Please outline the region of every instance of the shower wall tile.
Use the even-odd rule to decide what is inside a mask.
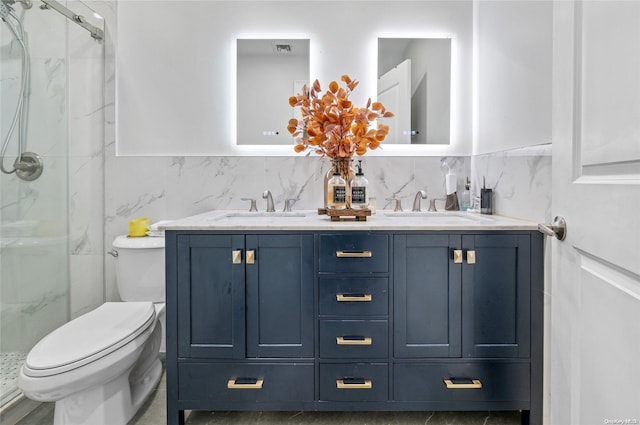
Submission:
[[[29,10],[26,21],[26,28],[29,38],[30,53],[32,60],[36,60],[44,58],[53,58],[64,59],[66,56],[66,37],[67,19],[54,10],[37,10],[38,5],[34,3],[36,7]]]
[[[115,46],[111,37],[101,40],[93,39],[86,30],[78,26],[68,25],[68,93],[69,151],[69,220],[70,314],[72,318],[99,306],[104,300],[104,263],[105,259],[104,242],[104,215],[105,211],[104,194],[106,122],[114,123],[113,110],[106,105],[110,90],[115,91],[107,82],[107,72],[113,72],[112,61],[106,59],[114,57]],[[95,11],[107,19],[107,25],[115,26],[115,1],[92,2],[86,3]],[[81,1],[69,1],[66,6],[85,17],[94,25],[102,24]]]
[[[38,236],[22,237],[14,243],[9,239],[3,239],[0,285],[2,304],[0,311],[1,339],[0,343],[2,351],[22,351],[30,349],[44,335],[66,321],[68,296],[68,279],[66,257],[67,238],[63,235],[44,235],[40,229],[34,229]]]
[[[90,311],[101,305],[104,301],[103,275],[104,257],[101,253],[94,255],[70,255],[70,270],[83,278],[71,279],[70,294],[70,315],[72,319]]]
[[[104,134],[104,109],[105,105],[103,84],[104,76],[104,64],[102,59],[81,59],[70,58],[69,63],[69,79],[70,83],[69,104],[69,147],[74,156],[92,157],[102,155]],[[103,49],[98,46],[91,46],[95,49]]]
[[[70,236],[69,251],[71,256],[86,255],[94,255],[103,253],[103,231],[104,199],[102,195],[104,173],[103,156],[93,157],[69,157],[69,177],[70,181],[69,196],[69,232]]]
[[[67,136],[67,77],[68,65],[65,58],[49,58],[43,59],[32,59],[31,80],[31,92],[36,93],[29,101],[29,123],[28,140],[32,142],[27,144],[28,151],[34,149],[34,145],[38,147],[40,156],[66,156],[68,151]]]

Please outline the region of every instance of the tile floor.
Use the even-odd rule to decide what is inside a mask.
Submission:
[[[193,411],[187,416],[186,425],[345,425],[477,425],[515,425],[520,424],[520,414],[516,412],[231,412]],[[152,396],[128,425],[161,425],[166,423],[166,386],[164,376]],[[43,403],[34,411],[20,421],[15,425],[51,425],[53,421],[53,403]]]
[[[0,352],[0,406],[14,397],[19,394],[16,383],[20,368],[26,357],[26,353],[22,352]]]

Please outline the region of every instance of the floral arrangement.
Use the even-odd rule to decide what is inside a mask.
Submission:
[[[302,93],[289,98],[289,106],[301,108],[302,121],[295,118],[289,120],[287,129],[294,136],[296,144],[294,148],[297,153],[306,151],[333,158],[352,158],[354,154],[363,155],[370,149],[377,149],[389,133],[389,126],[379,123],[377,129],[369,129],[370,123],[378,118],[393,117],[393,113],[387,111],[381,102],[371,102],[370,97],[365,107],[361,108],[355,107],[348,98],[359,82],[351,79],[348,75],[343,75],[340,80],[345,83],[345,87],[340,87],[336,81],[332,81],[329,85],[329,89],[323,94],[319,81],[315,80],[310,90],[305,84]]]

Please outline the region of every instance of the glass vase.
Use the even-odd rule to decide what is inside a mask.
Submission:
[[[355,172],[352,166],[352,158],[333,158],[331,161],[331,166],[324,178],[324,207],[329,208],[328,195],[328,182],[332,177],[337,166],[340,174],[346,183],[346,207],[347,209],[351,208],[351,183],[355,176]]]

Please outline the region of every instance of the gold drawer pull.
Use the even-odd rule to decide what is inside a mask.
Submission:
[[[247,250],[246,255],[246,263],[249,264],[255,264],[255,251],[253,250]]]
[[[242,262],[242,250],[233,250],[232,253],[232,263],[235,264],[241,264]]]
[[[475,264],[476,262],[476,254],[475,250],[470,250],[466,252],[466,257],[468,265],[469,264]]]
[[[235,379],[230,379],[227,384],[227,389],[262,389],[264,380],[262,379],[240,378]]]
[[[370,258],[372,257],[372,253],[373,252],[369,251],[351,252],[349,251],[336,251],[336,256],[339,258]]]
[[[459,264],[461,264],[463,261],[463,251],[458,249],[454,249],[456,250],[453,250],[453,257],[454,263]]]
[[[372,381],[369,379],[356,379],[350,378],[352,379],[340,379],[336,380],[336,385],[338,389],[372,389]]]
[[[478,389],[482,388],[482,384],[480,380],[474,379],[470,380],[471,382],[458,383],[454,383],[451,379],[445,379],[444,382],[447,388],[452,389]]]
[[[372,345],[372,337],[354,337],[344,336],[336,337],[336,345]]]
[[[368,302],[372,301],[372,295],[370,294],[344,294],[338,293],[340,294],[336,294],[336,300],[339,302]]]

